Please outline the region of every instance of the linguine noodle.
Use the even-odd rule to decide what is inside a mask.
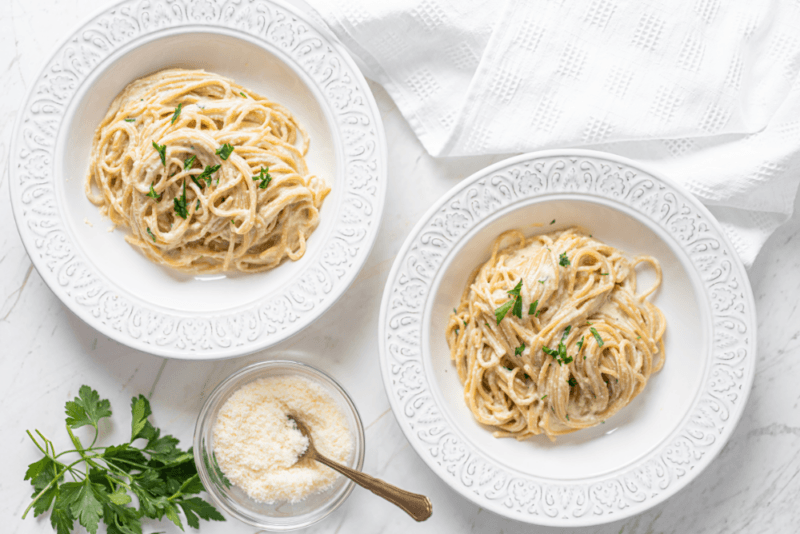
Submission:
[[[125,240],[140,249],[150,260],[188,273],[213,273],[228,270],[255,272],[275,268],[287,257],[295,261],[304,255],[308,238],[319,223],[319,210],[330,189],[321,179],[309,173],[304,158],[309,146],[309,137],[287,109],[218,75],[200,70],[168,69],[132,82],[116,98],[95,133],[85,188],[87,197],[116,224],[131,229]]]
[[[640,394],[652,374],[663,367],[665,320],[661,311],[646,299],[661,285],[661,267],[655,258],[640,255],[629,262],[622,252],[573,228],[526,239],[520,231],[508,231],[495,239],[490,260],[474,271],[458,305],[448,323],[445,335],[464,390],[464,399],[478,422],[495,428],[495,437],[511,436],[520,439],[544,433],[551,438],[602,423]],[[644,262],[654,267],[657,277],[653,286],[641,294],[636,293],[636,265]]]

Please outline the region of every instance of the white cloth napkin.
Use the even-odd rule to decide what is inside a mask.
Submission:
[[[791,215],[800,175],[800,2],[757,0],[367,0],[307,0],[359,62],[366,75],[386,88],[430,155],[449,156],[524,152],[548,148],[585,146],[620,154],[649,164],[684,185],[714,212],[745,264],[749,266],[770,234]]]

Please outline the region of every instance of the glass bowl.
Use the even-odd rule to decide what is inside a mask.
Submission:
[[[260,378],[291,375],[304,377],[320,385],[327,391],[343,413],[353,437],[353,452],[347,464],[351,468],[361,470],[363,465],[365,444],[364,431],[358,411],[349,396],[339,384],[326,374],[308,365],[288,360],[273,360],[250,365],[239,370],[221,382],[211,393],[200,411],[195,429],[193,446],[195,463],[201,480],[215,504],[240,521],[265,530],[274,531],[286,531],[304,528],[321,520],[343,503],[352,491],[355,484],[344,476],[339,476],[331,487],[321,492],[313,494],[296,503],[281,501],[269,504],[253,500],[242,490],[224,479],[213,455],[214,443],[213,428],[219,411],[232,394],[247,383]]]

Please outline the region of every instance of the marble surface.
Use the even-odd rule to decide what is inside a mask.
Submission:
[[[94,386],[117,410],[112,424],[103,425],[103,438],[113,442],[127,434],[129,398],[140,393],[150,396],[157,425],[165,427],[188,447],[197,414],[206,395],[222,379],[247,363],[284,356],[313,364],[336,377],[351,394],[363,417],[367,440],[365,471],[408,489],[427,494],[434,504],[434,516],[418,525],[398,509],[357,488],[345,504],[324,521],[306,531],[317,533],[360,532],[481,533],[566,532],[562,529],[538,528],[502,518],[466,502],[433,474],[410,447],[392,415],[381,381],[378,357],[377,320],[383,286],[396,253],[415,222],[437,198],[464,177],[502,157],[436,159],[427,155],[382,87],[371,84],[384,121],[389,147],[389,187],[385,214],[378,241],[359,277],[341,300],[313,326],[277,348],[242,358],[211,362],[170,361],[130,349],[99,334],[66,309],[43,282],[25,252],[15,228],[9,200],[8,147],[16,113],[38,71],[57,43],[89,14],[109,2],[94,0],[4,0],[0,15],[0,127],[0,390],[4,439],[0,448],[0,515],[4,532],[28,533],[49,531],[47,519],[20,518],[29,501],[30,487],[23,479],[26,465],[39,457],[24,430],[36,428],[63,448],[68,440],[63,427],[63,406],[84,383]],[[754,386],[741,422],[719,457],[683,491],[647,512],[624,521],[573,532],[644,534],[649,533],[796,532],[800,521],[800,343],[800,202],[795,201],[795,216],[773,235],[749,272],[757,304],[759,336],[758,361]],[[205,533],[250,533],[256,529],[231,520],[226,523],[202,523]],[[170,523],[145,523],[145,532],[180,532]]]

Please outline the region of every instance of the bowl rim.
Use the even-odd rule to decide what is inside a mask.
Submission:
[[[48,97],[49,111],[42,111],[42,94],[54,72],[63,70],[60,65],[73,40],[94,38],[101,23],[116,16],[130,19],[138,0],[123,0],[99,9],[62,38],[40,70],[14,122],[8,164],[12,211],[23,246],[46,284],[66,307],[99,332],[132,348],[155,355],[187,360],[210,360],[235,357],[270,348],[298,334],[334,306],[354,282],[373,249],[380,227],[387,189],[387,146],[380,113],[368,84],[345,47],[326,29],[320,27],[310,15],[280,0],[258,0],[273,16],[260,30],[243,30],[231,15],[223,19],[222,9],[215,1],[216,19],[189,19],[189,9],[201,0],[184,0],[185,18],[148,28],[134,16],[140,28],[131,35],[104,40],[99,58],[76,79],[65,98]],[[326,241],[320,245],[316,260],[294,273],[280,291],[258,298],[247,304],[220,311],[198,312],[165,309],[131,294],[128,290],[107,280],[84,252],[69,227],[57,188],[58,141],[77,95],[85,93],[84,82],[140,46],[168,35],[216,32],[254,44],[287,65],[305,82],[316,99],[318,93],[325,96],[318,104],[332,116],[331,132],[341,146],[337,180],[343,190]],[[275,22],[293,24],[310,33],[341,68],[323,83],[323,75],[300,63],[298,47],[288,50],[268,35]],[[337,82],[358,97],[351,110],[339,110],[325,89]],[[367,185],[357,190],[347,178],[352,164],[369,163]],[[361,152],[342,135],[346,125],[368,133]],[[37,144],[37,120],[56,122],[50,137]],[[39,175],[26,174],[26,158],[42,157],[44,162]],[[358,223],[345,222],[344,206],[362,218]],[[331,253],[345,255],[345,264],[335,264],[323,257]],[[301,278],[313,286],[309,292],[300,284]],[[355,116],[366,124],[349,124]],[[248,6],[236,5],[230,9],[243,9]]]
[[[723,230],[708,209],[678,183],[649,166],[624,157],[599,151],[582,149],[554,149],[527,153],[505,159],[477,171],[448,190],[429,208],[412,229],[396,257],[384,288],[379,317],[379,350],[383,383],[395,418],[412,447],[426,464],[452,489],[474,503],[510,519],[545,526],[576,527],[597,525],[619,520],[642,512],[672,496],[694,479],[720,452],[741,418],[752,387],[756,360],[757,340],[754,299],[746,271]],[[389,323],[388,313],[398,275],[409,252],[417,245],[416,239],[439,211],[448,207],[455,197],[484,180],[490,184],[499,171],[521,164],[548,158],[581,158],[601,160],[633,169],[667,186],[682,197],[707,223],[721,248],[739,287],[746,313],[743,321],[748,329],[742,377],[738,378],[739,395],[733,409],[721,423],[709,455],[704,451],[688,472],[678,476],[661,491],[649,491],[639,503],[631,501],[622,509],[612,511],[608,509],[576,518],[567,517],[567,507],[553,509],[553,514],[527,512],[502,503],[503,493],[511,497],[509,489],[514,479],[525,485],[535,478],[521,473],[510,473],[504,467],[497,470],[507,476],[500,487],[494,489],[492,499],[481,496],[475,480],[469,483],[461,480],[461,472],[441,459],[441,439],[451,432],[447,423],[437,419],[435,431],[410,422],[409,407],[403,405],[398,397],[396,378],[392,377],[389,359],[393,352],[387,346]],[[588,501],[596,501],[588,492],[614,477],[600,476],[603,480],[542,483],[538,490],[541,498],[546,491],[556,504],[562,500],[552,488],[560,488],[585,495]],[[426,347],[422,346],[424,326],[428,318],[423,311],[406,316],[406,324],[414,323],[419,331],[418,347],[409,350],[404,363],[419,364],[423,368],[430,356]],[[489,211],[478,224],[521,199],[568,192],[564,187],[550,191],[543,187],[544,191],[527,194],[520,194],[518,198]],[[433,379],[423,371],[418,376],[421,391],[404,391],[404,399],[433,397],[428,382]],[[473,480],[482,460],[469,443],[463,464],[470,464]],[[412,412],[430,413],[440,408],[435,404],[427,406],[421,399]],[[432,284],[445,260],[439,260],[429,277]],[[708,359],[718,351],[712,330]],[[427,300],[434,297],[423,292],[423,303],[417,307],[427,309]],[[453,239],[458,240],[471,233],[473,227],[469,227]],[[430,439],[423,445],[418,433],[427,431]],[[398,326],[392,325],[392,340],[398,340]],[[611,480],[617,487],[624,493],[625,488],[620,480]],[[700,401],[696,399],[690,410],[691,415]],[[715,318],[712,312],[711,327],[716,330]],[[495,182],[511,182],[501,176]],[[448,256],[453,253],[454,247],[444,253]],[[652,453],[644,456],[646,461],[653,457]],[[659,452],[664,452],[669,445],[664,445]],[[402,312],[410,308],[401,304]],[[464,443],[451,443],[454,448]],[[714,366],[710,361],[709,374]],[[497,185],[498,192],[504,185]],[[696,266],[692,260],[689,265]]]
[[[213,502],[231,516],[242,522],[258,528],[274,531],[289,531],[307,527],[320,521],[329,515],[345,502],[357,484],[351,480],[346,481],[344,490],[325,513],[309,522],[278,526],[267,523],[261,523],[241,514],[218,495],[216,486],[211,479],[200,451],[202,450],[203,428],[214,423],[208,419],[211,406],[216,400],[223,404],[222,394],[232,383],[244,377],[253,376],[252,380],[245,382],[242,386],[259,377],[255,376],[262,371],[273,368],[279,370],[292,370],[301,369],[313,375],[317,381],[337,392],[352,411],[357,427],[352,430],[356,453],[352,468],[361,471],[363,468],[366,446],[365,432],[361,416],[352,398],[343,387],[329,374],[309,364],[292,360],[278,359],[252,363],[235,371],[216,385],[206,399],[197,416],[192,440],[194,461],[200,479]],[[238,388],[228,392],[228,397],[235,392]]]

